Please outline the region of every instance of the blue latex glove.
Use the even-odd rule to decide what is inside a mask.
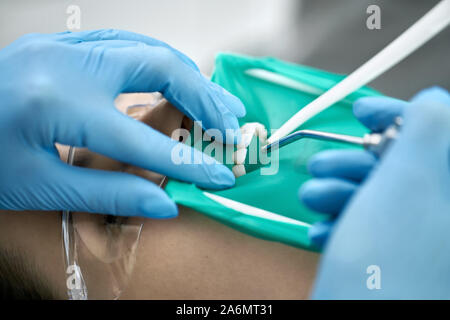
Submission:
[[[202,164],[175,165],[171,160],[171,151],[177,142],[115,110],[114,101],[118,94],[126,92],[161,92],[168,100],[185,114],[195,120],[201,120],[205,129],[210,128],[239,130],[237,119],[245,114],[245,108],[239,100],[202,76],[193,62],[184,55],[160,41],[141,35],[119,30],[99,30],[73,33],[67,32],[52,35],[33,34],[25,36],[0,51],[0,144],[2,151],[0,162],[0,208],[11,210],[67,210],[161,218],[172,217],[177,214],[177,207],[158,186],[139,177],[119,172],[108,172],[68,166],[60,161],[54,143],[83,147],[120,161],[154,171],[207,188],[224,188],[234,185],[234,176],[226,167],[210,160]],[[187,153],[191,148],[183,145]]]
[[[402,110],[404,124],[397,139],[372,170],[369,175],[346,205],[337,222],[326,245],[314,291],[313,297],[321,299],[335,298],[340,299],[352,298],[361,299],[381,298],[385,299],[396,298],[425,298],[450,299],[450,255],[447,250],[450,246],[450,158],[450,95],[443,89],[430,89],[419,94]],[[366,107],[365,112],[369,126],[385,126],[386,110],[383,104],[375,105],[371,99],[365,101]],[[379,268],[380,289],[368,289],[367,282],[373,274],[366,273],[373,266]]]
[[[322,248],[329,236],[338,215],[378,161],[371,153],[363,150],[330,150],[319,153],[309,161],[309,171],[315,178],[304,184],[300,190],[299,195],[303,202],[312,209],[330,215],[330,220],[316,223],[309,231],[309,236],[313,244],[318,248]],[[403,111],[410,103],[398,99],[382,97],[367,97],[356,100],[353,111],[356,117],[373,132],[380,132],[392,124],[395,118],[402,115]],[[447,92],[440,88],[435,87],[418,94],[417,98],[426,93],[433,94],[434,98],[446,103]]]
[[[317,248],[322,248],[328,238],[336,218],[343,209],[351,197],[378,161],[372,153],[362,150],[343,150],[328,150],[315,155],[308,163],[309,171],[315,178],[304,184],[300,190],[299,197],[307,206],[316,211],[329,215],[329,220],[315,223],[309,231],[310,240]],[[356,101],[353,108],[355,117],[373,132],[380,132],[392,124],[395,118],[401,115],[404,109],[409,103],[398,99],[383,97],[366,97]],[[436,96],[441,96],[442,89],[434,88],[432,90],[437,92]]]

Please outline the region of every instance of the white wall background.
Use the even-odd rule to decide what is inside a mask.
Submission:
[[[0,47],[3,47],[21,35],[32,32],[50,33],[66,30],[66,10],[69,5],[78,5],[81,9],[81,30],[104,28],[119,28],[141,33],[163,40],[187,54],[198,63],[203,72],[209,72],[212,66],[214,55],[219,51],[238,51],[251,54],[262,54],[281,55],[277,46],[267,46],[295,20],[300,2],[295,0],[127,0],[9,0],[0,0]]]
[[[51,33],[66,30],[67,10],[68,5],[78,5],[81,9],[81,29],[118,28],[145,34],[165,41],[190,56],[206,74],[211,73],[215,54],[221,51],[235,51],[257,56],[268,55],[339,73],[350,73],[385,46],[440,0],[0,0],[0,49],[21,35],[31,32]],[[450,52],[450,28],[447,29],[394,68],[374,81],[370,85],[387,94],[406,99],[422,88],[438,84],[450,90],[450,66],[448,59]],[[367,30],[366,25],[366,7],[371,4],[380,5],[382,30]]]

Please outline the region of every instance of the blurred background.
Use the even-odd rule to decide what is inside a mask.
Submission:
[[[187,54],[198,64],[204,73],[211,74],[215,55],[222,51],[229,51],[258,56],[270,56],[339,73],[350,73],[376,53],[436,4],[437,0],[148,0],[0,0],[0,49],[24,34],[32,32],[50,33],[67,30],[67,21],[69,14],[65,12],[70,5],[77,5],[81,10],[81,30],[104,28],[118,28],[145,34],[163,40]],[[450,28],[447,29],[389,72],[369,84],[388,95],[408,99],[419,89],[436,84],[450,90]],[[373,3],[381,8],[381,30],[370,30],[366,27],[367,7]]]

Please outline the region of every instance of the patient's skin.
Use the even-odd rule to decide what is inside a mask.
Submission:
[[[128,284],[120,297],[124,299],[298,299],[307,298],[314,279],[318,260],[318,254],[297,249],[278,243],[261,240],[236,231],[188,208],[181,207],[177,218],[169,220],[154,220],[139,218],[131,218],[126,222],[132,224],[144,223],[137,251],[137,258],[134,269]],[[63,299],[67,298],[66,291],[61,236],[61,220],[59,212],[12,212],[2,211],[0,215],[0,243],[3,248],[15,248],[24,254],[29,262],[35,264],[37,270],[54,290],[57,297]],[[134,116],[161,131],[169,133],[183,124],[187,128],[191,123],[172,106],[166,105],[140,114],[138,108]],[[89,166],[109,170],[121,170],[142,176],[156,182],[161,178],[154,173],[120,164],[113,160],[85,152],[84,158],[88,159]],[[104,284],[94,282],[102,277],[102,271],[93,266],[90,271],[88,287],[90,298],[106,298]],[[78,217],[90,220],[97,227],[85,229],[85,233],[93,239],[101,243],[104,216],[78,213]],[[141,96],[132,95],[119,99],[119,108],[145,98]],[[62,159],[64,159],[66,150],[62,151]]]

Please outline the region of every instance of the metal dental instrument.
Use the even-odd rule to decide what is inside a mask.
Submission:
[[[401,117],[397,117],[392,125],[390,125],[383,133],[369,133],[361,137],[339,134],[313,130],[299,130],[279,140],[264,146],[260,149],[263,151],[270,152],[275,149],[285,146],[300,139],[307,138],[329,141],[341,142],[361,146],[378,157],[380,157],[389,145],[396,137],[401,125],[402,121]]]
[[[442,0],[414,24],[372,58],[326,92],[301,109],[268,138],[268,143],[271,143],[284,137],[313,117],[379,76],[402,60],[447,27],[450,22],[450,0]]]

